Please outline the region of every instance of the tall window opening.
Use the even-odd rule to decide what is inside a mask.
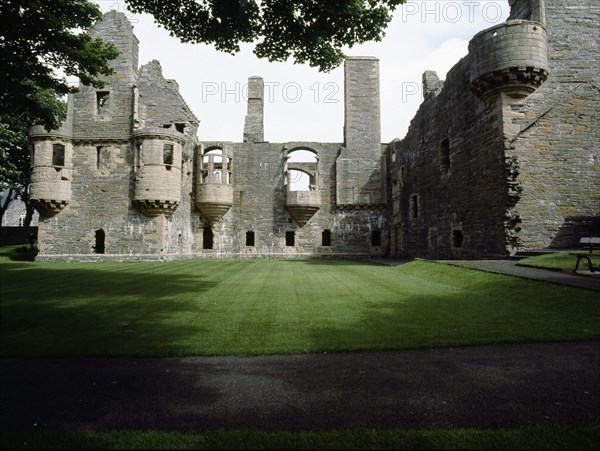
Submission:
[[[202,179],[203,183],[221,183],[223,179],[223,162],[224,158],[222,149],[216,148],[205,152],[202,158]],[[226,158],[226,165],[230,168],[231,159]],[[226,179],[229,179],[227,172],[226,174]],[[212,168],[210,168],[212,160]]]
[[[99,113],[105,109],[108,103],[110,95],[108,91],[97,91],[96,94],[96,112]]]
[[[440,159],[440,166],[443,171],[447,172],[449,169],[451,164],[450,159],[450,149],[449,138],[446,138],[440,142],[440,154],[439,152]]]
[[[173,164],[174,145],[172,144],[164,144],[163,149],[163,164],[166,165],[167,170],[170,170]]]
[[[254,231],[247,231],[246,234],[246,246],[255,246],[255,235]]]
[[[214,237],[213,233],[212,228],[207,226],[208,227],[204,227],[203,232],[203,249],[207,249],[208,250],[213,249],[213,243]]]
[[[105,252],[105,233],[103,229],[99,229],[95,231],[95,241],[94,252],[97,254],[104,254]]]
[[[417,194],[413,194],[410,198],[409,205],[410,214],[410,218],[414,219],[418,218],[419,214],[419,199]]]
[[[375,230],[371,232],[371,246],[376,247],[381,246],[381,231],[379,230]]]
[[[317,181],[318,163],[318,158],[316,152],[308,149],[299,149],[297,150],[293,150],[287,154],[286,163],[292,166],[289,170],[286,166],[287,174],[288,191],[309,191]],[[300,164],[293,169],[293,163],[298,163]]]
[[[99,169],[100,167],[101,158],[102,146],[97,146],[96,149],[96,168]]]
[[[331,246],[331,231],[328,229],[322,231],[322,246]]]
[[[295,246],[295,232],[293,231],[287,231],[286,234],[286,246],[290,247]]]
[[[61,144],[53,144],[52,163],[53,166],[64,166],[65,162],[65,146]]]

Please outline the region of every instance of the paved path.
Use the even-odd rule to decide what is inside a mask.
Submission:
[[[526,425],[589,423],[600,421],[600,341],[506,345],[385,352],[319,354],[262,357],[126,358],[44,359],[0,359],[0,428],[122,429],[127,428],[196,431],[213,428],[245,428],[303,430],[338,429],[363,427],[404,428],[503,427]]]

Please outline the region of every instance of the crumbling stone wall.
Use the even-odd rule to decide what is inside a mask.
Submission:
[[[599,128],[598,50],[599,10],[590,0],[567,2],[559,0],[513,0],[508,22],[479,33],[471,42],[469,55],[452,68],[443,84],[428,70],[424,75],[424,101],[416,115],[405,138],[391,143],[387,148],[389,209],[392,254],[441,258],[458,258],[509,255],[521,249],[575,246],[580,236],[600,234],[600,165],[598,156]]]

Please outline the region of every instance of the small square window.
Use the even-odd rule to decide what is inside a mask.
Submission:
[[[108,104],[109,99],[111,94],[107,91],[97,91],[96,94],[96,111],[98,114],[104,110]]]
[[[458,229],[454,229],[453,231],[452,229],[452,246],[455,248],[461,248],[463,244],[464,238],[464,236],[462,230]]]
[[[286,238],[286,246],[291,247],[295,246],[295,232],[291,231],[287,231],[285,236]]]
[[[381,231],[379,230],[375,230],[371,232],[371,246],[376,247],[382,246],[381,245]]]
[[[331,231],[328,229],[322,231],[322,246],[329,246],[333,245],[330,243],[332,242],[331,237]]]
[[[65,146],[61,144],[53,144],[53,146],[52,151],[53,149],[52,158],[52,165],[55,166],[64,166],[65,164]]]

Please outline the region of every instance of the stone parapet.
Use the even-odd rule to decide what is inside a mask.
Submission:
[[[470,70],[470,80],[471,88],[477,96],[485,100],[502,91],[514,98],[520,98],[525,97],[537,89],[546,79],[548,75],[546,28],[540,23],[524,20],[512,20],[505,23],[487,29],[475,35],[469,44]]]

